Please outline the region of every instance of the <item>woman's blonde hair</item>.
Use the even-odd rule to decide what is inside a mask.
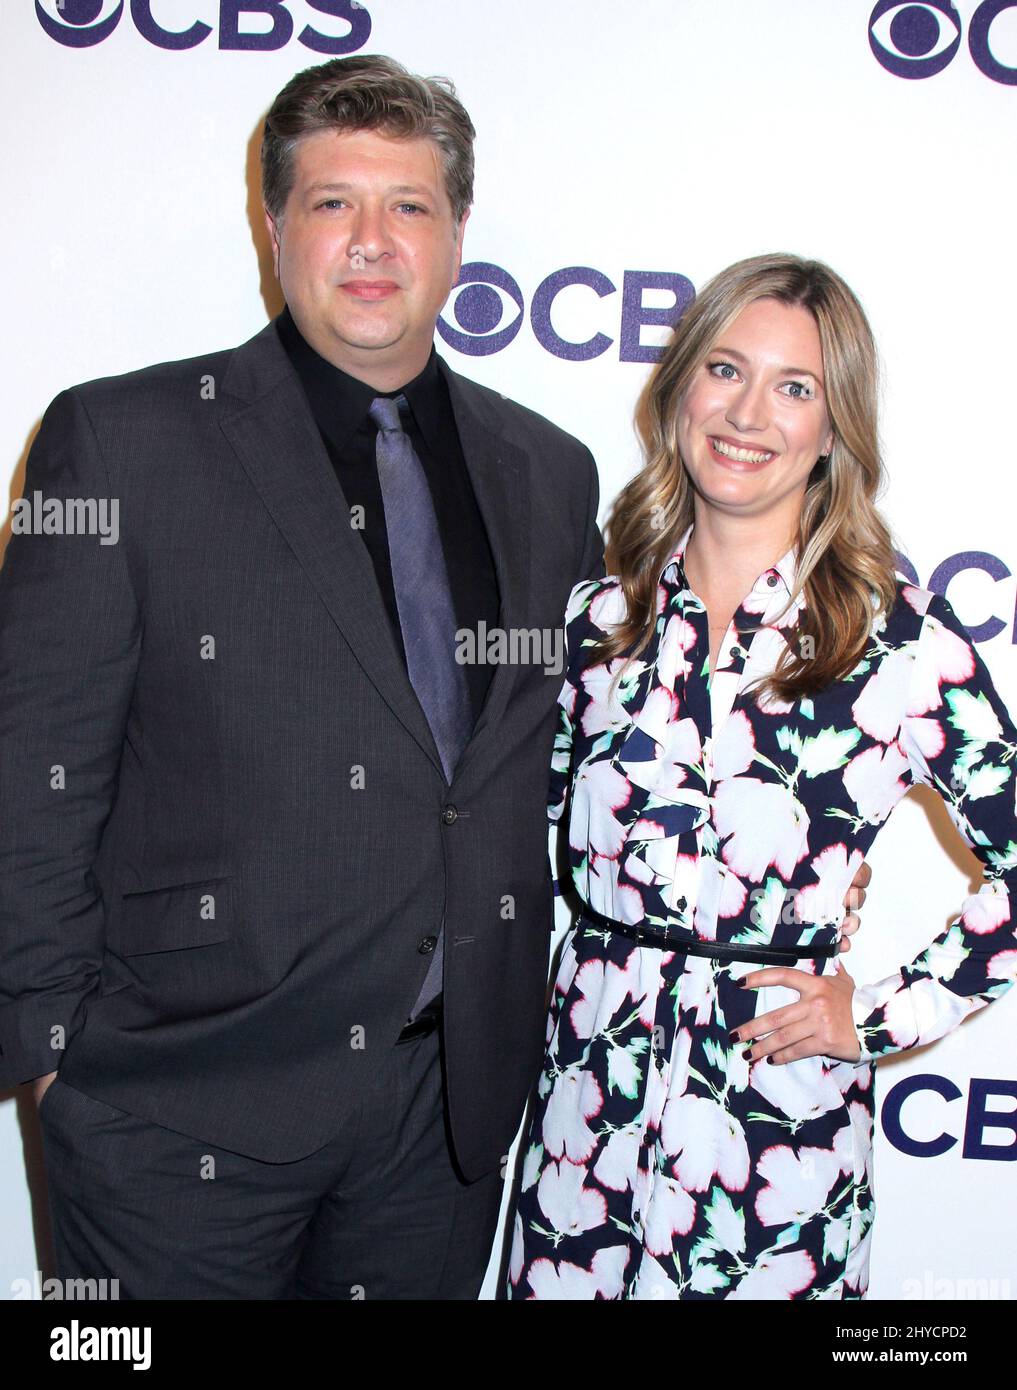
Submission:
[[[885,479],[879,448],[877,417],[878,371],[874,338],[859,301],[843,280],[822,262],[781,254],[766,254],[732,264],[708,282],[682,316],[644,392],[638,416],[648,462],[618,495],[607,529],[607,568],[620,579],[627,615],[595,648],[593,661],[606,661],[617,655],[638,656],[653,635],[659,574],[693,520],[693,486],[678,450],[677,424],[684,393],[719,337],[744,308],[761,297],[808,309],[816,323],[822,349],[826,403],[834,437],[831,453],[818,461],[808,480],[796,541],[798,582],[789,602],[804,591],[805,602],[772,674],[759,683],[758,694],[793,702],[847,675],[863,656],[876,606],[889,613],[896,599],[896,556],[891,532],[874,505]]]

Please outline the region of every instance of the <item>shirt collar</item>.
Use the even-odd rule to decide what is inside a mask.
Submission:
[[[782,603],[789,597],[793,589],[797,573],[797,564],[793,545],[775,564],[762,572],[757,578],[750,592],[770,597],[780,594]],[[660,573],[660,578],[668,577],[681,583],[683,587],[688,583],[683,564],[684,554],[694,527],[694,522],[687,527]]]
[[[440,429],[441,395],[444,385],[439,369],[439,359],[433,345],[426,364],[418,375],[396,390],[382,392],[335,366],[316,351],[299,331],[287,305],[276,320],[277,332],[305,389],[316,423],[340,446],[353,435],[366,418],[373,400],[379,396],[404,396],[417,425],[430,447],[434,448]]]

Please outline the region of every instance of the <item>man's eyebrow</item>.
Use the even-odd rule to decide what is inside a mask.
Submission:
[[[823,379],[811,369],[801,367],[783,366],[777,369],[780,374],[809,375],[819,382]],[[710,351],[714,353],[722,353],[745,363],[748,359],[736,349],[722,346],[717,346]]]
[[[348,182],[317,181],[309,185],[305,191],[310,194],[326,191],[344,192],[351,189],[355,186]],[[386,191],[391,194],[412,194],[418,196],[429,195],[431,191],[424,186],[408,184],[394,186]]]

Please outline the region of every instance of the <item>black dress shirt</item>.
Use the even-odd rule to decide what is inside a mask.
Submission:
[[[333,366],[307,343],[286,307],[276,321],[277,331],[300,380],[349,507],[362,507],[362,523],[357,528],[368,550],[398,650],[405,657],[393,582],[382,494],[376,464],[377,429],[367,412],[375,397],[404,395],[410,409],[400,419],[422,464],[431,494],[444,553],[457,626],[475,631],[483,620],[489,629],[498,624],[500,598],[493,556],[462,452],[447,386],[440,372],[434,347],[422,372],[396,391],[383,392]],[[492,665],[477,663],[464,666],[475,722],[480,712],[493,672]]]

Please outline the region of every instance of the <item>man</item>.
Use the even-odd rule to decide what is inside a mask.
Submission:
[[[534,413],[453,373],[433,350],[435,320],[458,275],[472,191],[472,123],[448,84],[414,77],[390,59],[360,55],[298,73],[267,117],[262,167],[267,221],[287,310],[242,347],[71,388],[51,403],[28,461],[25,496],[118,498],[121,539],[108,546],[87,535],[14,535],[0,580],[0,708],[3,842],[0,848],[0,1082],[36,1080],[60,1275],[119,1278],[121,1297],[475,1298],[494,1237],[506,1155],[541,1058],[551,901],[544,807],[560,677],[539,663],[465,666],[455,659],[456,631],[558,629],[571,586],[603,571],[596,468],[587,448]]]

